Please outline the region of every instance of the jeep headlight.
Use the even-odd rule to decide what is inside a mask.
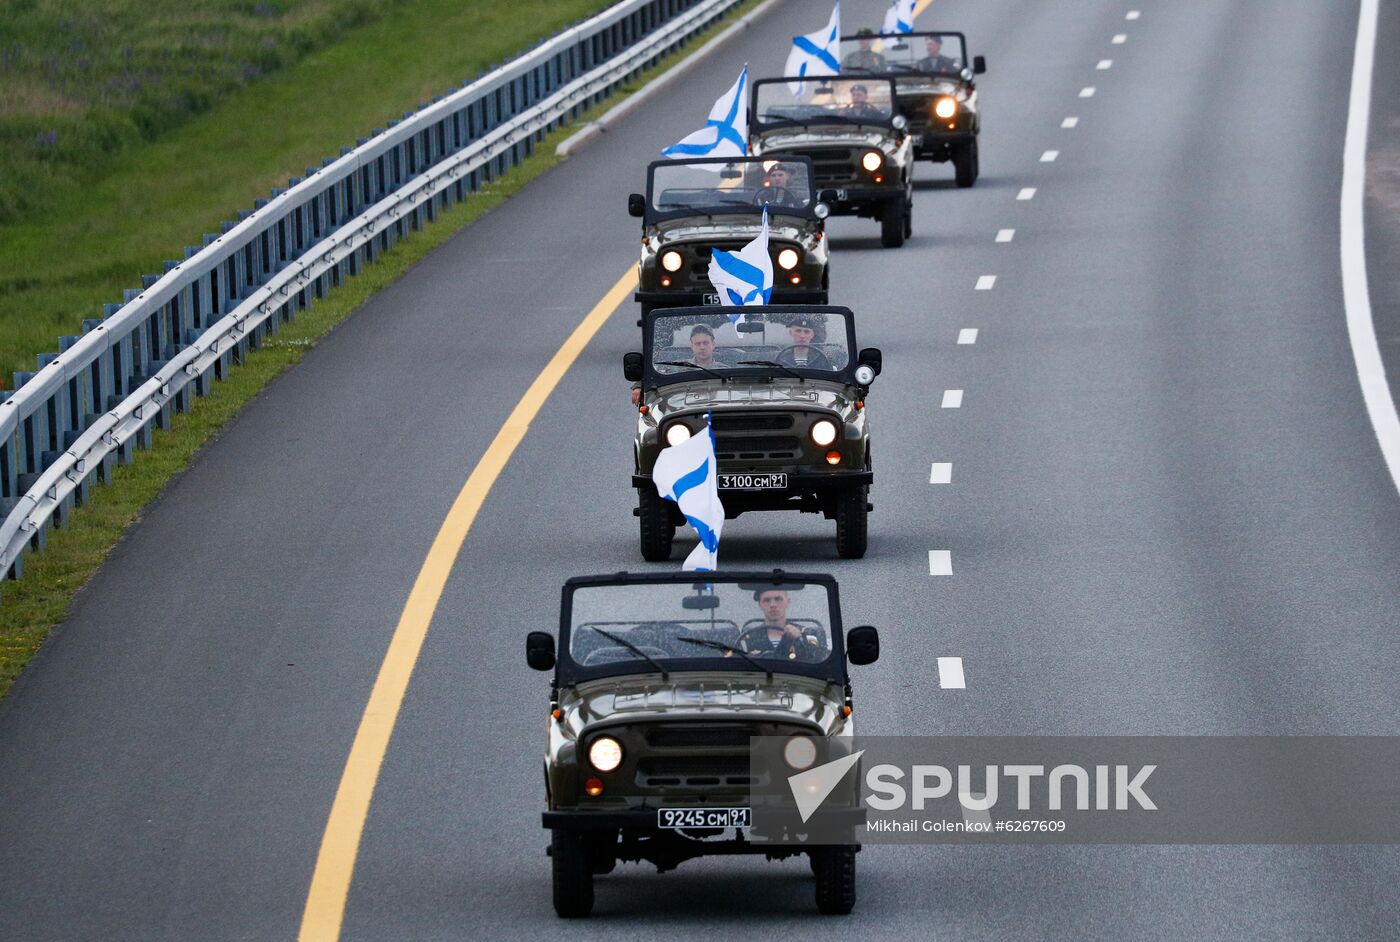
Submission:
[[[830,445],[836,439],[838,432],[836,424],[828,419],[820,419],[811,425],[810,434],[813,441],[820,446]]]
[[[799,771],[809,768],[814,762],[817,756],[816,745],[810,737],[804,736],[793,736],[784,745],[783,754],[785,762],[793,769]]]
[[[790,247],[782,249],[778,254],[777,259],[779,267],[789,271],[795,269],[798,265],[800,261],[800,254],[794,249]]]
[[[669,445],[674,446],[680,445],[692,437],[692,431],[685,423],[677,422],[668,426],[665,433],[666,439]]]
[[[663,252],[660,257],[660,263],[663,269],[673,273],[679,270],[682,266],[683,262],[683,258],[680,252],[672,249]]]
[[[594,740],[589,747],[588,756],[590,764],[600,772],[612,772],[620,766],[623,754],[621,745],[615,738],[603,736]]]
[[[861,162],[864,169],[869,172],[873,172],[879,169],[883,165],[884,159],[883,154],[877,151],[868,151],[862,157]]]
[[[957,114],[958,108],[957,101],[953,98],[944,96],[937,99],[934,106],[934,112],[937,117],[944,119],[951,119]]]

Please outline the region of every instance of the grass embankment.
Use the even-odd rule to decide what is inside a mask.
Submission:
[[[227,382],[214,384],[209,395],[196,401],[193,411],[175,418],[169,431],[155,431],[151,450],[137,452],[134,464],[116,469],[112,485],[94,488],[88,505],[74,513],[65,529],[51,531],[45,552],[27,556],[23,580],[0,583],[0,697],[4,696],[24,665],[65,614],[75,592],[92,576],[125,529],[207,441],[272,379],[299,360],[311,344],[381,288],[398,279],[411,266],[472,221],[489,211],[557,162],[553,149],[572,129],[560,129],[541,145],[533,157],[487,188],[439,215],[438,221],[381,256],[379,261],[301,314],[231,374]],[[629,84],[599,107],[608,109],[699,47],[694,43]],[[247,107],[234,100],[197,123],[219,123],[221,114]],[[321,142],[317,154],[333,152],[346,139],[336,138]],[[761,0],[746,0],[734,15],[753,9]],[[241,192],[225,205],[246,205],[246,193]],[[452,81],[456,73],[445,75],[434,88]],[[310,60],[302,66],[321,75]],[[704,102],[699,102],[697,120],[703,115]],[[425,0],[424,6],[438,6],[436,0]],[[414,92],[414,96],[427,97],[431,92]],[[531,0],[515,0],[517,6]],[[177,223],[171,231],[183,231]]]
[[[36,369],[35,355],[56,350],[60,335],[81,333],[81,320],[101,316],[101,304],[120,300],[123,289],[140,287],[140,275],[155,272],[233,214],[391,119],[607,4],[607,0],[399,0],[387,4],[356,0],[142,0],[0,0],[0,164],[8,181],[14,160],[21,192],[8,216],[0,216],[0,384],[10,389],[13,371]],[[79,46],[62,56],[50,50],[69,34]],[[91,76],[78,67],[70,59],[89,56]],[[54,63],[55,82],[44,82],[45,62]],[[361,23],[337,35],[331,22]],[[42,155],[52,131],[54,153]],[[294,48],[310,49],[292,61]]]

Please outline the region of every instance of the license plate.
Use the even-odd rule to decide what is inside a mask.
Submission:
[[[751,810],[748,806],[736,808],[685,808],[671,809],[663,808],[658,810],[658,827],[664,829],[715,828],[749,828],[751,824]]]
[[[765,474],[718,474],[718,487],[722,489],[745,490],[786,489],[788,485],[788,473],[769,473]]]
[[[719,294],[715,293],[707,293],[702,296],[702,304],[714,306],[720,305],[721,301]]]

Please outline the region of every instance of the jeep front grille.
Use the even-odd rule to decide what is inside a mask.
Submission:
[[[690,756],[649,756],[640,760],[638,768],[638,784],[644,787],[685,786],[689,787],[753,785],[757,782],[751,773],[749,756],[744,755]]]
[[[764,413],[720,412],[713,415],[712,425],[717,433],[757,431],[774,431],[790,429],[794,426],[794,416],[789,413]]]
[[[802,155],[809,157],[813,163],[815,184],[816,188],[845,186],[859,181],[858,152],[848,148],[821,148],[801,151]]]
[[[716,434],[715,439],[716,458],[721,461],[740,459],[771,459],[798,458],[800,450],[800,440],[795,436],[760,436],[744,437]]]
[[[748,724],[702,725],[666,724],[652,727],[645,732],[647,745],[656,748],[683,748],[748,747],[750,738],[761,734],[757,728]]]

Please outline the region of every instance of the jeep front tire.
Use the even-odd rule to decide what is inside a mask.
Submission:
[[[865,555],[868,539],[868,484],[843,491],[837,498],[836,515],[838,555],[842,558],[851,559],[859,559]]]
[[[649,484],[638,488],[639,506],[639,529],[641,554],[647,562],[663,562],[671,558],[675,527],[672,521],[670,509],[665,500],[658,495],[654,486]]]
[[[553,902],[557,915],[562,918],[579,918],[590,915],[594,902],[593,879],[594,869],[591,850],[587,838],[580,833],[555,828],[551,833],[551,849],[553,888]]]
[[[816,902],[819,913],[830,915],[845,915],[853,911],[856,895],[856,858],[857,848],[853,846],[825,846],[813,848],[810,852],[812,868],[816,878]]]

